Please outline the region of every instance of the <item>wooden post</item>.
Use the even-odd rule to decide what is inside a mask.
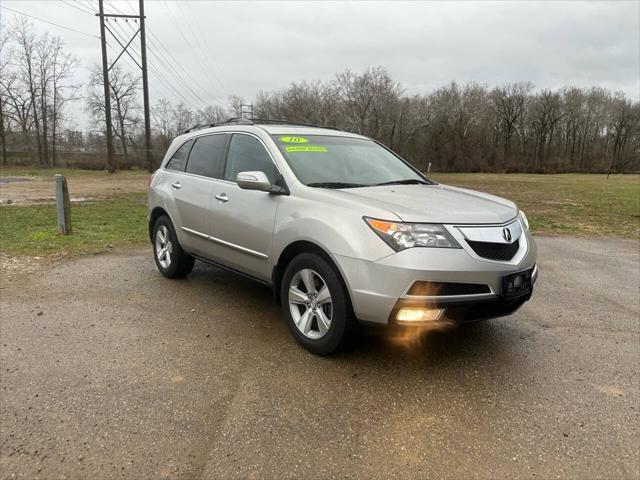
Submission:
[[[72,230],[71,226],[70,205],[69,192],[66,178],[60,174],[55,174],[56,194],[56,206],[58,230],[60,234],[70,234]]]

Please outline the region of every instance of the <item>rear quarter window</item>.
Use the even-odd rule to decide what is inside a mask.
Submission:
[[[186,165],[189,152],[194,142],[193,140],[188,140],[179,148],[175,152],[170,160],[166,164],[165,168],[169,170],[180,171],[184,171]]]

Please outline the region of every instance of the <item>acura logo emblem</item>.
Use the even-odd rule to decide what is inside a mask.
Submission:
[[[504,239],[507,243],[510,243],[512,239],[512,235],[509,229],[507,228],[503,228],[502,233],[502,235]]]

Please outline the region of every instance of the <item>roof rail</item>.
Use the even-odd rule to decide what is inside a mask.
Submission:
[[[192,127],[184,131],[183,134],[185,134],[197,130],[205,128],[209,128],[218,126],[235,124],[240,125],[254,125],[254,122],[252,120],[244,118],[233,117],[226,120],[207,124],[199,124]]]
[[[296,126],[302,126],[343,131],[340,127],[328,126],[306,123],[296,122],[286,120],[276,119],[270,119],[250,118],[255,124],[278,124]]]
[[[207,124],[200,124],[192,127],[184,131],[183,134],[185,134],[200,129],[226,125],[248,125],[271,124],[278,124],[296,126],[302,126],[335,130],[342,131],[340,128],[331,126],[325,126],[313,124],[296,122],[276,119],[242,118],[234,117],[226,120]]]

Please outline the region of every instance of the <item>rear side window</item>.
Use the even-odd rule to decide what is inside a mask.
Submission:
[[[230,143],[225,176],[225,180],[236,182],[236,177],[238,173],[246,171],[260,171],[264,172],[272,184],[277,180],[278,172],[270,156],[261,142],[254,137],[248,135],[238,134],[234,134]]]
[[[187,162],[186,172],[198,175],[219,179],[223,177],[224,169],[224,157],[228,136],[227,134],[216,134],[198,137],[195,141]]]
[[[187,162],[187,158],[190,150],[194,140],[189,140],[182,145],[174,154],[165,167],[166,169],[178,171],[184,171]]]

